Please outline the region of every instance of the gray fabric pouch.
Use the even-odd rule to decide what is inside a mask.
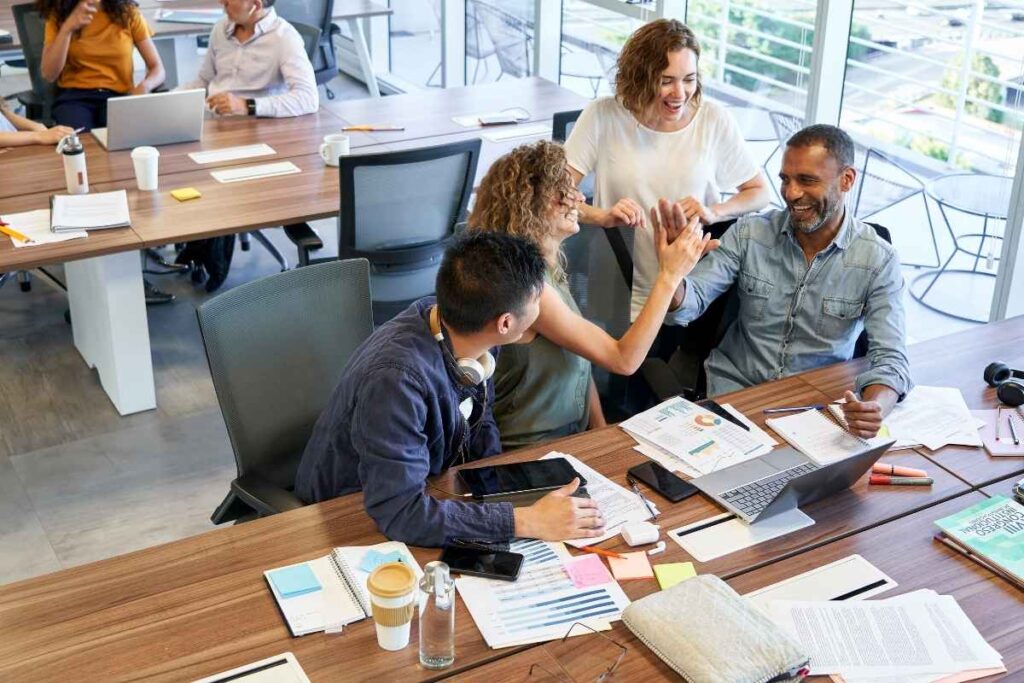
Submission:
[[[623,611],[622,620],[633,633],[671,668],[691,683],[760,683],[801,679],[809,659],[795,641],[715,575],[700,575],[634,602]]]

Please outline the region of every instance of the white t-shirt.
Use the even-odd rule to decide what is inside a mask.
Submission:
[[[568,163],[583,175],[595,173],[594,206],[607,209],[623,198],[633,199],[647,212],[661,198],[679,200],[693,195],[708,205],[720,202],[720,191],[732,189],[756,176],[759,168],[747,149],[737,124],[723,106],[704,97],[694,119],[682,131],[660,132],[645,127],[612,96],[593,101],[585,108],[573,128],[565,145]],[[634,235],[634,272],[631,305],[631,320],[635,320],[647,298],[659,270],[652,229],[649,224]]]
[[[13,124],[6,116],[7,110],[3,105],[0,105],[0,132],[17,132],[17,128]]]

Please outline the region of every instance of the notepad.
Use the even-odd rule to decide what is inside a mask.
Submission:
[[[220,183],[227,183],[245,181],[290,174],[300,173],[301,169],[291,162],[278,162],[274,163],[211,171],[211,176]]]
[[[308,564],[299,564],[268,572],[267,577],[282,597],[288,598],[320,590],[322,586]]]
[[[654,574],[647,556],[645,552],[640,551],[636,552],[624,553],[621,558],[609,557],[609,565],[616,581],[650,578],[654,578]]]
[[[53,232],[107,229],[130,226],[130,220],[126,190],[76,195],[52,195],[50,199],[51,207],[51,228]]]
[[[823,465],[842,459],[862,450],[868,445],[866,441],[855,436],[827,418],[819,410],[808,410],[778,418],[767,418],[766,424],[796,449],[816,462]]]
[[[275,150],[267,144],[259,144],[239,146],[189,153],[189,158],[197,164],[207,164],[276,154]]]
[[[34,211],[12,214],[4,214],[4,220],[11,227],[33,241],[27,243],[17,239],[10,238],[14,248],[23,248],[75,239],[84,238],[88,236],[84,230],[64,231],[57,233],[52,232],[50,228],[50,212],[47,208]]]
[[[654,573],[662,590],[669,588],[685,580],[697,575],[691,562],[683,562],[681,563],[669,563],[654,565],[653,568]]]
[[[595,555],[590,555],[565,563],[565,570],[573,584],[577,588],[586,588],[610,582],[612,577],[599,556]]]

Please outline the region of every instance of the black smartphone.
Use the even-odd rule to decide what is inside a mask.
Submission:
[[[696,402],[697,405],[715,414],[749,432],[749,426],[745,424],[726,410],[718,403],[711,399],[704,399]]]
[[[579,477],[581,487],[586,485],[585,479],[579,475],[567,460],[562,457],[502,465],[488,466],[459,470],[459,477],[469,489],[475,499],[482,500],[490,497],[531,492],[542,492],[557,489],[571,482],[574,478]]]
[[[628,470],[629,475],[647,485],[669,501],[675,503],[683,500],[698,492],[697,488],[688,482],[682,479],[656,462],[649,461],[633,467]]]
[[[520,553],[476,547],[468,547],[456,545],[448,545],[444,549],[439,561],[446,563],[453,573],[457,573],[507,581],[513,581],[517,579],[524,561],[524,556]]]

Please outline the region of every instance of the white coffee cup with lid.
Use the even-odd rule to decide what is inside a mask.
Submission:
[[[153,146],[140,146],[134,148],[131,153],[138,189],[142,191],[153,191],[158,189],[158,167],[160,152]]]
[[[323,143],[320,147],[320,154],[326,164],[330,166],[339,166],[339,156],[348,155],[350,151],[350,145],[349,136],[342,134],[331,134],[323,137]]]

